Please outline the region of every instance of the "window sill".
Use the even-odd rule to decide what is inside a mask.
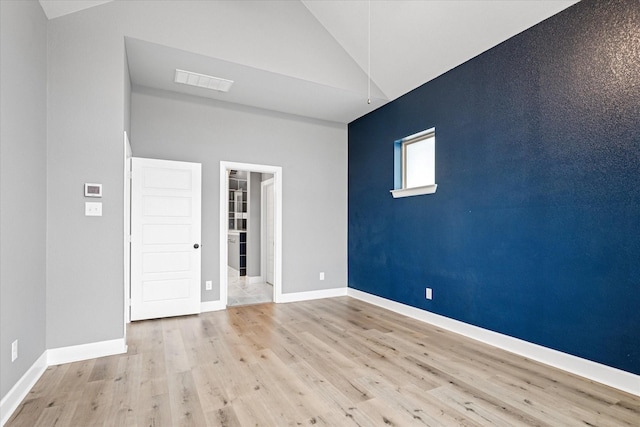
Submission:
[[[395,198],[400,198],[421,195],[431,194],[435,193],[437,188],[437,184],[432,184],[434,185],[430,185],[418,187],[403,189],[398,189],[390,191],[394,199]]]

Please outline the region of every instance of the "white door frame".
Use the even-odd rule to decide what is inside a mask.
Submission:
[[[130,276],[131,272],[130,265],[130,248],[131,226],[131,162],[132,152],[130,143],[126,130],[124,133],[124,188],[124,242],[124,330],[125,345],[126,343],[126,335],[127,323],[130,323]]]
[[[228,170],[244,170],[253,172],[274,174],[274,240],[275,244],[274,263],[274,290],[273,301],[277,303],[282,302],[282,167],[266,165],[220,161],[220,199],[219,250],[220,255],[219,264],[220,301],[222,306],[226,308],[228,296],[228,244],[227,240],[228,224]]]
[[[260,247],[261,273],[261,282],[267,282],[268,277],[267,272],[267,221],[267,213],[265,208],[266,206],[266,187],[269,185],[273,185],[275,179],[271,178],[261,182],[261,212],[260,216],[261,224],[261,243]]]

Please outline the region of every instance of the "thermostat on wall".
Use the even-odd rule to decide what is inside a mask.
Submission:
[[[89,183],[85,183],[84,186],[84,193],[85,197],[102,197],[102,184]]]

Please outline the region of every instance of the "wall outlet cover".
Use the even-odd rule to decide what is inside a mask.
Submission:
[[[100,202],[85,202],[85,216],[102,216],[102,203]]]
[[[12,348],[11,346],[12,353],[11,360],[12,362],[16,360],[18,357],[18,340],[14,340],[16,341],[12,342]]]

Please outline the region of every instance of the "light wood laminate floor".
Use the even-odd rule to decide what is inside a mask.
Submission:
[[[6,426],[226,426],[427,426],[640,426],[640,398],[528,360],[469,339],[348,297],[303,302],[247,306],[194,316],[131,323],[128,330],[129,350],[126,354],[49,367]]]

